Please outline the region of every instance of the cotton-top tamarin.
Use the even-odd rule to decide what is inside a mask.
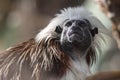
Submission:
[[[98,50],[101,46],[101,43],[103,43],[105,39],[103,39],[106,34],[106,29],[100,21],[94,16],[89,11],[82,7],[68,7],[70,8],[63,9],[60,13],[56,15],[56,17],[52,19],[50,23],[44,29],[38,33],[36,37],[15,46],[6,50],[0,54],[0,80],[85,80],[85,78],[91,74],[90,67],[94,64],[98,57],[97,54]]]

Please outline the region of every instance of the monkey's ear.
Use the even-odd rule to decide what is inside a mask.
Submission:
[[[91,30],[91,33],[94,38],[95,34],[98,34],[98,28],[95,27],[95,28]]]
[[[60,26],[56,26],[55,33],[56,31],[59,35],[62,31],[62,28]]]

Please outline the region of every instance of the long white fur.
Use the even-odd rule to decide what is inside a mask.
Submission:
[[[41,33],[38,33],[35,39],[37,40],[35,41],[39,41],[44,37],[50,36],[56,33],[54,31],[56,27],[56,26],[61,25],[63,24],[66,19],[88,19],[92,25],[93,28],[96,27],[100,28],[99,29],[99,34],[103,33],[104,34],[109,34],[104,26],[93,14],[83,7],[71,7],[67,8],[66,10],[66,8],[60,11],[62,12],[60,14],[56,14],[56,17],[52,19],[48,25],[49,26],[47,26],[41,31],[39,32]]]

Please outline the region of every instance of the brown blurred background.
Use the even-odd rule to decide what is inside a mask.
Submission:
[[[113,21],[113,17],[116,19],[116,14],[114,14],[114,16],[111,17],[108,16],[108,13],[117,13],[120,12],[120,4],[119,6],[120,1],[117,0],[0,0],[0,52],[4,50],[9,47],[19,43],[27,40],[35,36],[41,29],[45,27],[54,16],[57,13],[59,13],[59,10],[70,6],[80,6],[80,5],[84,6],[94,13],[94,15],[99,18],[102,22],[111,32],[110,36],[113,36],[109,39],[108,37],[108,42],[110,42],[111,43],[106,45],[108,46],[103,47],[103,51],[100,53],[102,54],[100,60],[97,65],[97,70],[100,71],[115,70],[119,70],[120,68],[120,60],[119,41],[119,34],[120,36],[118,25],[119,27],[118,23],[120,23],[119,19],[118,18],[116,23],[114,19]],[[112,6],[115,1],[118,1],[117,7],[108,7],[106,10],[106,6]],[[118,32],[119,33],[115,33],[115,30],[118,31]],[[111,12],[110,12],[111,8],[113,11]],[[113,27],[113,23],[115,26],[115,28]],[[108,2],[106,1],[109,1],[109,4],[107,4]],[[117,19],[118,17],[120,15],[117,15]],[[118,12],[113,12],[115,11],[113,10],[117,11]],[[113,35],[113,34],[117,34],[118,35]],[[116,4],[114,4],[114,6],[116,6]],[[101,6],[102,8],[99,7]],[[114,1],[112,2],[110,1]]]

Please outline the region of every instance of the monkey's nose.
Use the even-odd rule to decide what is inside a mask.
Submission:
[[[72,26],[71,30],[72,32],[82,34],[83,33],[83,29],[81,27],[77,26]]]
[[[74,41],[80,42],[84,40],[84,33],[82,29],[83,28],[76,27],[78,26],[73,26],[70,31],[69,34],[70,37],[72,37],[71,41],[72,40],[76,40]]]

